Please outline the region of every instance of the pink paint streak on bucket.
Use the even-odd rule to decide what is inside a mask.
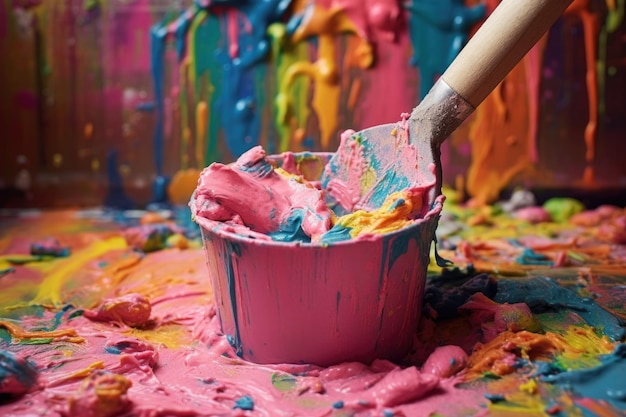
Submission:
[[[264,241],[236,234],[222,223],[196,217],[201,228],[207,262],[222,330],[239,355],[246,360],[261,363],[310,363],[324,366],[349,361],[369,362],[378,358],[400,360],[410,351],[420,316],[430,250],[443,200],[437,200],[424,219],[396,232],[367,238],[340,242],[326,246],[302,243]],[[309,171],[319,173],[329,156],[312,159],[320,166]]]

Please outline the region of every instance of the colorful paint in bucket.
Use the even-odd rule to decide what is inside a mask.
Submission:
[[[368,363],[377,358],[400,360],[410,351],[419,320],[431,245],[444,198],[438,198],[424,217],[410,226],[391,233],[344,241],[327,245],[296,242],[282,242],[258,239],[236,233],[225,224],[199,217],[195,219],[201,227],[206,257],[222,330],[239,355],[244,359],[260,363],[310,363],[324,366],[347,361],[358,361]],[[317,176],[306,180],[318,180],[330,154],[307,154],[305,159],[296,153],[296,161],[307,164],[301,171]],[[269,157],[280,165],[280,156]]]

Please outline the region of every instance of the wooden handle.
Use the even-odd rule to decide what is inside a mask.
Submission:
[[[462,97],[476,108],[491,91],[495,88],[566,9],[573,0],[503,0],[458,55],[442,76],[443,80]]]

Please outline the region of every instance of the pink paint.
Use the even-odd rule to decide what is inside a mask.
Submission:
[[[350,20],[357,28],[357,34],[361,37],[373,41],[380,40],[391,41],[395,40],[399,31],[401,14],[401,10],[397,0],[369,0],[365,1],[357,0],[332,0],[330,1],[318,1],[317,3],[327,8],[335,7],[347,14]]]
[[[239,45],[238,41],[239,31],[239,21],[240,15],[237,9],[226,9],[227,23],[227,31],[229,43],[229,54],[232,60],[239,56]]]
[[[249,228],[256,237],[265,239],[257,234],[265,234],[279,231],[282,225],[291,218],[296,210],[304,210],[302,229],[315,242],[330,229],[332,212],[325,204],[322,191],[306,183],[277,174],[266,159],[264,150],[258,145],[244,154],[231,166],[215,163],[202,172],[194,195],[197,218],[202,225],[205,219],[224,222],[235,227]]]
[[[109,79],[124,79],[133,74],[149,74],[151,61],[149,44],[150,28],[154,23],[151,11],[152,7],[149,0],[135,0],[131,5],[121,6],[118,12],[113,15],[111,19],[104,19],[105,24],[102,31],[105,35],[103,41],[103,71]]]
[[[458,380],[425,373],[412,366],[404,369],[386,360],[375,360],[370,365],[348,362],[324,369],[307,364],[297,365],[284,364],[260,366],[233,357],[232,350],[219,335],[219,324],[212,306],[200,307],[201,297],[193,298],[190,309],[188,298],[178,297],[175,301],[159,310],[158,316],[183,323],[198,343],[186,345],[184,349],[177,349],[123,335],[115,327],[100,325],[80,316],[72,320],[72,325],[86,339],[85,343],[65,348],[68,356],[60,355],[58,350],[34,346],[23,349],[33,354],[40,373],[38,386],[18,400],[0,405],[0,415],[44,414],[54,416],[76,415],[97,417],[125,414],[141,417],[155,416],[248,415],[249,413],[233,409],[236,400],[247,394],[254,399],[254,414],[274,415],[277,410],[286,415],[327,416],[339,400],[347,412],[359,415],[381,415],[387,409],[398,415],[417,415],[476,408],[485,401],[476,390],[460,390],[454,387]],[[280,390],[272,382],[282,376],[293,382],[286,393]],[[196,257],[198,261],[191,264],[200,267],[203,259]],[[155,325],[164,325],[167,321],[162,319]],[[208,283],[199,279],[201,286]]]
[[[361,197],[360,182],[365,173],[368,168],[364,160],[362,148],[350,137],[356,132],[350,129],[345,131],[341,135],[341,141],[339,149],[350,150],[350,152],[339,152],[336,156],[341,164],[348,167],[346,171],[348,176],[343,180],[332,176],[325,191],[336,200],[339,205],[349,212],[353,211]],[[327,175],[333,175],[327,171]],[[329,169],[328,165],[325,169]]]
[[[240,233],[242,229],[234,225],[231,206],[212,207],[206,191],[212,187],[204,173],[191,206],[196,220],[202,227],[209,274],[214,290],[222,329],[244,359],[264,363],[309,363],[326,365],[349,361],[369,362],[377,358],[400,359],[412,348],[413,333],[417,327],[423,294],[431,241],[443,200],[439,198],[424,218],[397,232],[385,235],[368,235],[351,240],[327,245],[277,242],[259,238],[260,234]],[[219,166],[209,169],[218,173],[222,189],[218,193],[230,193],[240,199],[237,209],[243,209],[238,215],[254,225],[254,230],[270,230],[277,226],[267,219],[267,213],[288,210],[291,204],[276,193],[260,192],[241,184],[241,177],[233,170]],[[263,156],[261,149],[256,149],[235,164],[241,166]],[[281,183],[274,190],[289,194],[290,189]],[[225,223],[206,218],[205,212],[215,219],[226,218]],[[256,220],[258,212],[266,218]],[[393,398],[380,401],[397,401]]]
[[[482,330],[484,342],[488,342],[494,339],[501,333],[505,331],[518,332],[523,330],[538,331],[540,326],[534,317],[530,309],[525,303],[505,304],[499,304],[485,296],[483,293],[476,293],[470,297],[469,301],[460,307],[458,311],[465,312],[470,312],[471,316],[470,321],[472,325],[479,326]]]
[[[447,346],[439,346],[429,356],[422,366],[422,372],[426,374],[431,374],[443,378],[452,377],[467,366],[468,356],[466,352],[458,346],[449,345]]]
[[[513,216],[518,219],[526,221],[535,224],[543,222],[550,222],[552,219],[550,213],[544,208],[540,206],[533,206],[529,207],[524,207],[517,210],[513,213]]]
[[[417,76],[408,71],[398,71],[398,68],[406,67],[408,58],[402,51],[406,51],[409,47],[408,34],[404,32],[399,34],[396,42],[381,42],[377,51],[375,66],[375,71],[364,73],[364,84],[366,88],[362,88],[362,95],[359,99],[357,108],[355,110],[355,127],[360,128],[365,128],[382,124],[397,120],[398,114],[408,111],[417,105],[419,100],[417,95],[407,94],[407,85],[417,84]]]

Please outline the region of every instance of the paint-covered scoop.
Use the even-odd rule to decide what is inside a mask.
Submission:
[[[434,184],[429,190],[429,200],[432,205],[441,192],[442,176],[440,158],[440,145],[474,110],[521,59],[565,10],[572,0],[503,0],[468,43],[416,108],[402,122],[381,125],[358,132],[347,132],[343,136],[338,150],[330,161],[322,181],[326,189],[331,181],[337,184],[344,184],[346,190],[354,189],[354,181],[359,181],[360,194],[351,202],[337,197],[341,192],[332,193],[334,186],[330,184],[329,202],[336,205],[335,212],[348,211],[352,208],[378,209],[387,194],[415,185]],[[366,175],[366,169],[372,169],[372,175]],[[376,178],[370,182],[366,178]]]

